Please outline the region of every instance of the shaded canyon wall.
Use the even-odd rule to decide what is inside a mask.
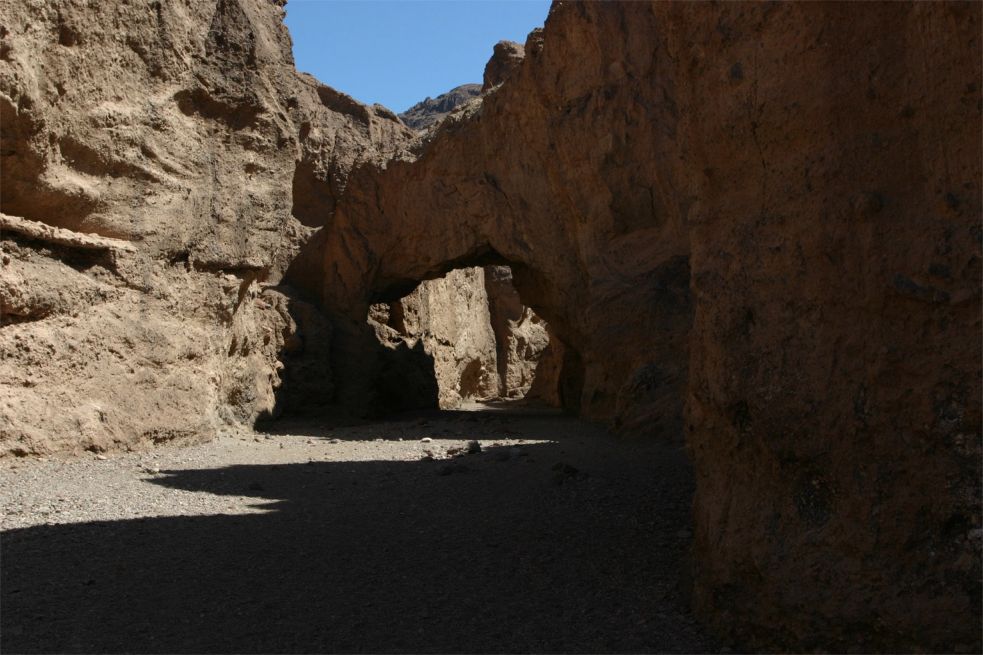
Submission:
[[[521,298],[545,319],[565,346],[560,393],[565,406],[632,431],[686,438],[697,472],[694,603],[717,628],[749,646],[886,650],[978,648],[980,636],[980,6],[976,4],[836,4],[555,3],[544,30],[529,35],[523,61],[498,88],[443,120],[413,160],[355,171],[324,241],[324,303],[338,315],[362,316],[369,305],[462,265],[510,264]]]

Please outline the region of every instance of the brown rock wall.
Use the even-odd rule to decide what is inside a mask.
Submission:
[[[523,304],[513,284],[511,271],[507,267],[489,266],[484,268],[484,284],[487,290],[490,318],[497,348],[498,370],[501,390],[500,395],[505,398],[525,398],[538,375],[556,376],[551,369],[544,368],[540,370],[539,363],[550,342],[547,324],[528,307]],[[551,383],[547,378],[539,382],[545,389]],[[545,397],[540,400],[550,401]]]
[[[416,161],[356,171],[325,240],[325,303],[340,314],[363,315],[367,304],[462,265],[510,264],[520,294],[566,344],[558,392],[566,406],[622,427],[678,439],[684,430],[697,469],[695,605],[720,629],[746,645],[793,648],[943,650],[979,647],[980,307],[980,6],[972,4],[834,4],[556,3],[543,31],[530,34],[523,63],[483,101],[445,119]]]
[[[369,299],[396,297],[417,280],[435,277],[461,264],[509,263],[519,292],[536,313],[552,325],[582,369],[582,383],[569,387],[566,402],[591,417],[611,416],[625,381],[653,366],[660,367],[662,386],[647,392],[663,400],[667,409],[650,431],[677,435],[682,413],[682,381],[687,362],[686,337],[690,320],[687,247],[679,212],[680,201],[660,179],[652,144],[668,138],[664,130],[634,140],[625,136],[645,115],[646,125],[659,124],[634,104],[636,116],[620,112],[613,119],[604,106],[643,93],[659,117],[673,118],[660,88],[629,89],[605,81],[605,76],[629,59],[620,41],[605,49],[580,50],[596,41],[595,27],[583,21],[582,10],[565,8],[549,20],[557,39],[548,48],[537,33],[527,42],[526,59],[505,84],[485,97],[482,104],[446,118],[416,163],[394,162],[381,174],[369,166],[356,172],[326,240],[326,305],[350,316],[364,315]],[[631,351],[620,349],[600,355],[593,343],[633,342],[646,345]],[[612,34],[621,29],[614,14],[595,12]],[[662,302],[659,313],[623,309],[657,302]],[[659,211],[655,218],[632,212],[626,204]],[[573,52],[586,59],[583,66],[568,66]],[[624,175],[623,162],[633,161],[630,174]]]
[[[714,13],[678,8],[679,43],[710,33],[702,48],[679,55],[696,70],[682,102],[689,108],[686,135],[698,204],[690,211],[692,287],[697,304],[691,346],[687,437],[697,464],[696,524],[697,605],[718,624],[762,644],[772,637],[777,607],[786,608],[787,642],[845,651],[859,642],[895,650],[979,648],[979,552],[969,533],[979,527],[980,343],[980,152],[980,95],[980,7],[967,5],[786,5],[769,7],[732,6]],[[842,629],[850,623],[867,626],[863,637]]]
[[[315,309],[284,287],[289,298],[275,302],[265,287],[278,283],[300,249],[327,220],[355,162],[393,157],[413,135],[388,109],[364,106],[295,71],[281,5],[261,0],[189,0],[185,2],[27,2],[0,4],[0,211],[4,212],[0,277],[0,452],[44,452],[63,449],[128,447],[145,440],[206,438],[222,427],[244,425],[294,404],[318,404],[317,391],[330,399],[333,387],[324,345],[313,343],[314,335],[330,333]],[[282,356],[293,366],[295,379],[284,388]],[[307,336],[306,350],[279,353]],[[123,245],[93,248],[108,236]],[[302,370],[318,379],[297,381]]]
[[[847,4],[556,3],[544,30],[532,33],[503,83],[451,114],[422,142],[384,108],[365,106],[294,71],[279,3],[244,0],[127,3],[27,2],[0,5],[0,211],[14,217],[0,237],[0,447],[4,453],[123,448],[146,442],[204,438],[221,428],[337,400],[360,411],[437,404],[440,392],[433,373],[483,394],[500,380],[479,273],[441,284],[435,280],[454,269],[508,264],[521,299],[550,325],[551,345],[539,358],[541,395],[628,432],[685,440],[696,465],[694,603],[709,622],[747,647],[833,650],[980,650],[981,210],[981,6],[973,3]],[[416,318],[415,341],[382,320],[365,323],[370,307],[411,294],[400,320]],[[460,315],[445,311],[454,298],[465,298]],[[465,336],[481,320],[489,332]]]
[[[482,93],[486,92],[505,81],[509,74],[520,65],[525,55],[524,45],[511,41],[501,41],[494,45],[492,56],[487,63],[483,75],[483,83],[481,89]]]

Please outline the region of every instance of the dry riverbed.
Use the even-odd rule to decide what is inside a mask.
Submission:
[[[3,461],[0,465],[0,520],[2,524],[2,652],[700,652],[716,649],[686,609],[687,556],[692,477],[685,453],[676,445],[619,440],[588,424],[550,412],[499,410],[419,414],[388,422],[332,427],[315,420],[280,423],[267,433],[226,436],[195,447],[162,447],[146,452]]]

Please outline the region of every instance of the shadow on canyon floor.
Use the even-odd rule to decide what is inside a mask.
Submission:
[[[405,441],[429,437],[436,440],[458,440],[475,436],[476,432],[486,436],[490,434],[503,439],[518,432],[512,428],[517,420],[527,425],[531,422],[537,425],[537,429],[548,432],[557,428],[549,424],[559,420],[575,420],[561,409],[547,405],[537,400],[515,399],[469,400],[459,409],[416,409],[397,412],[381,418],[359,417],[335,405],[316,413],[302,413],[286,414],[275,420],[262,421],[256,428],[263,434],[357,441],[366,440],[366,429],[385,441]]]
[[[716,647],[688,613],[685,577],[693,481],[685,453],[668,445],[623,443],[573,419],[543,413],[523,417],[522,438],[540,443],[486,448],[481,453],[447,461],[335,461],[166,471],[151,483],[203,493],[253,497],[266,513],[173,517],[36,527],[4,533],[2,545],[2,650],[12,652],[700,652]],[[508,426],[512,413],[444,413],[408,423],[413,428],[472,431],[470,418]]]

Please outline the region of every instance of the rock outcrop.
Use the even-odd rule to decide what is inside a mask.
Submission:
[[[425,281],[399,300],[370,306],[368,321],[380,343],[390,350],[412,352],[419,345],[427,357],[415,358],[421,370],[412,374],[413,379],[423,379],[430,375],[436,380],[436,404],[443,409],[457,408],[466,400],[519,399],[529,396],[542,404],[560,405],[555,389],[558,383],[558,368],[547,352],[550,342],[548,327],[531,309],[523,305],[512,284],[511,272],[507,267],[490,266],[455,269],[440,278]],[[409,407],[412,394],[393,394],[396,407]],[[433,405],[433,394],[416,395],[422,406]],[[386,370],[374,384],[380,384],[392,371]],[[534,382],[538,382],[537,392],[529,394]]]
[[[390,349],[400,344],[411,347],[422,338],[425,353],[431,357],[438,389],[438,405],[443,408],[458,407],[463,399],[524,398],[534,381],[538,362],[549,341],[545,323],[520,301],[511,281],[511,271],[506,267],[486,267],[483,275],[474,274],[477,269],[455,269],[439,280],[423,280],[414,292],[393,303],[374,305],[370,310],[370,322],[388,324],[395,332],[376,330],[380,342]],[[428,98],[398,116],[411,128],[424,132],[434,128],[449,115],[500,83],[523,59],[523,47],[513,42],[504,41],[497,43],[485,70],[485,85],[468,84],[457,87],[435,99]],[[540,384],[544,390],[556,386],[556,372],[551,368]],[[558,406],[558,396],[544,391],[537,399]],[[424,369],[419,375],[426,376],[430,360],[420,359]],[[420,400],[430,403],[431,395],[423,395]],[[396,405],[403,406],[406,398],[399,398]],[[493,379],[496,368],[498,380]],[[488,331],[490,317],[492,331]]]
[[[708,620],[746,646],[845,649],[978,649],[980,636],[980,157],[980,6],[971,4],[845,5],[816,4],[556,3],[543,31],[530,34],[523,63],[481,102],[447,116],[417,159],[354,172],[324,242],[324,303],[338,315],[364,316],[370,301],[397,297],[407,288],[461,266],[509,264],[521,298],[545,319],[564,346],[558,394],[566,406],[625,429],[674,439],[684,432],[697,472],[694,602]]]
[[[388,109],[365,106],[295,71],[280,3],[255,0],[203,0],[178,3],[9,2],[0,7],[0,152],[3,176],[0,287],[0,453],[38,453],[61,449],[131,447],[145,441],[206,438],[220,428],[242,426],[289,405],[316,404],[332,397],[326,321],[316,308],[288,288],[274,289],[304,243],[326,222],[355,162],[391,159],[414,136]],[[281,360],[302,359],[316,378],[286,382],[281,376],[305,370],[300,364],[285,372]]]
[[[500,41],[493,47],[493,54],[487,63],[483,75],[483,81],[481,92],[486,93],[505,81],[509,74],[520,65],[525,56],[524,45],[510,41]]]

